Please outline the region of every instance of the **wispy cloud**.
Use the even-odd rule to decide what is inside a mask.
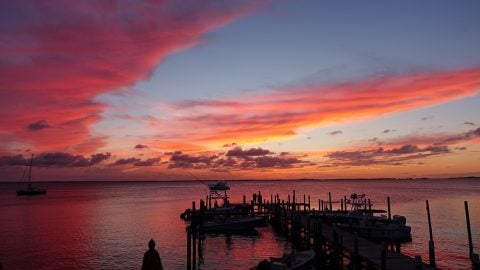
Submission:
[[[390,139],[387,141],[385,141],[386,144],[391,145],[415,144],[420,145],[451,145],[459,143],[464,142],[474,141],[480,138],[480,128],[476,128],[465,132],[453,133],[433,133],[426,135],[408,135]]]
[[[136,145],[135,145],[134,149],[144,149],[148,148],[148,146],[143,144],[138,144]]]
[[[431,156],[445,154],[451,152],[447,146],[434,146],[420,147],[416,145],[404,145],[400,147],[388,149],[380,148],[368,150],[358,150],[340,151],[330,152],[324,156],[330,160],[321,166],[326,165],[330,167],[339,166],[365,166],[378,164],[387,165],[401,165],[405,162],[425,158]]]
[[[69,153],[61,152],[49,152],[45,153],[42,153],[34,157],[33,164],[34,166],[43,167],[86,167],[95,165],[107,160],[111,157],[111,153],[100,153],[94,154],[88,157],[81,155],[73,155]],[[10,156],[4,156],[0,157],[0,166],[25,166],[29,164],[29,158],[22,155],[14,155]]]
[[[344,133],[340,130],[336,130],[336,131],[329,132],[328,134],[334,136],[339,135]]]
[[[227,156],[239,157],[256,156],[262,156],[270,154],[272,154],[272,152],[271,151],[267,149],[257,148],[251,148],[247,150],[243,150],[241,147],[237,147],[233,149],[228,151],[226,155]]]
[[[27,126],[28,130],[33,131],[38,131],[46,128],[50,128],[51,126],[47,123],[48,122],[44,120],[41,120],[31,123]]]
[[[434,118],[434,116],[432,115],[428,116],[426,116],[421,118],[422,121],[433,120]]]

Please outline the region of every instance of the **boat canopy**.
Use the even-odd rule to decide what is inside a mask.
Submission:
[[[214,191],[222,191],[229,190],[230,188],[226,182],[222,181],[221,181],[214,184],[209,184],[209,190]]]

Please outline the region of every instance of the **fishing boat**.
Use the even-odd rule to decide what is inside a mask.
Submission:
[[[224,181],[219,181],[219,182],[212,184],[208,184],[209,190],[212,191],[223,191],[230,190],[230,188],[226,182]]]
[[[261,270],[265,269],[276,270],[302,270],[311,269],[311,264],[313,263],[315,256],[314,250],[306,250],[304,251],[296,252],[291,255],[285,256],[281,258],[277,258],[271,257],[270,261],[266,260],[261,261],[256,267],[252,268],[252,270]]]
[[[385,213],[386,211],[378,209],[371,209],[372,205],[369,199],[367,199],[365,194],[357,194],[353,193],[348,201],[346,201],[345,205],[350,204],[352,209],[345,211],[326,211],[310,215],[314,218],[317,218],[328,224],[335,224],[338,229],[358,233],[359,236],[374,240],[382,241],[381,240],[397,242],[407,242],[411,241],[411,227],[406,225],[406,216],[395,215],[390,219],[384,216],[376,216],[375,213]]]
[[[33,163],[33,154],[32,154],[28,170],[28,181],[27,188],[23,189],[16,190],[17,196],[21,196],[26,195],[26,196],[37,195],[42,195],[46,194],[47,190],[45,189],[34,187],[31,184],[31,179]]]
[[[264,223],[264,218],[256,216],[247,216],[245,217],[237,217],[227,218],[222,220],[220,219],[208,221],[204,223],[201,227],[203,231],[208,232],[228,232],[247,231],[252,230],[256,227]]]
[[[347,231],[353,232],[357,232],[359,236],[375,240],[387,240],[395,242],[407,242],[411,241],[411,227],[406,225],[406,219],[404,216],[394,215],[391,221],[388,221],[387,219],[379,217],[372,217],[368,218],[365,216],[358,222],[340,223],[336,223],[337,228]]]

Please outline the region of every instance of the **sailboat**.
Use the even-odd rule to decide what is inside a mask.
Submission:
[[[28,195],[41,195],[46,194],[47,189],[36,188],[38,187],[33,187],[31,184],[31,178],[33,162],[33,153],[32,155],[29,166],[28,181],[28,185],[26,189],[20,189],[16,191],[17,195],[17,196]]]

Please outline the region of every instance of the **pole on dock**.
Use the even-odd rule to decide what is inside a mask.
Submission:
[[[356,231],[354,234],[354,248],[352,258],[353,270],[358,270],[359,268],[358,250],[358,234]]]
[[[330,212],[332,212],[332,205],[331,192],[328,193],[329,197],[329,202]]]
[[[303,194],[303,211],[304,213],[306,209],[307,211],[307,196],[306,198],[305,194]]]
[[[186,229],[187,233],[187,270],[191,270],[192,269],[191,260],[191,227],[189,226],[188,225]]]
[[[200,210],[199,220],[197,224],[198,240],[197,249],[198,255],[198,259],[199,265],[202,260],[203,260],[202,245],[202,234],[201,229],[203,224],[206,205],[206,203],[202,200],[200,200],[200,207],[199,212]]]
[[[391,210],[390,201],[390,197],[387,197],[387,201],[388,213],[388,219],[390,223],[391,220]]]
[[[197,255],[196,242],[197,224],[195,223],[194,227],[193,227],[191,232],[192,240],[192,269],[196,269],[196,257]]]
[[[426,200],[426,207],[428,220],[429,232],[430,239],[429,242],[429,260],[430,264],[432,267],[436,267],[435,257],[434,244],[432,228],[431,221],[430,210],[429,206],[429,202],[430,201]]]
[[[382,270],[386,270],[386,257],[387,245],[384,241],[382,244],[381,251],[381,268]]]
[[[471,230],[470,223],[469,211],[468,206],[468,202],[466,201],[464,201],[465,211],[467,227],[468,238],[469,246],[469,257],[473,262],[473,247]]]
[[[478,254],[473,254],[472,263],[472,270],[480,270],[480,258]]]
[[[416,255],[418,256],[415,256],[415,268],[416,270],[420,270],[423,269],[422,260],[421,256],[420,255]]]

